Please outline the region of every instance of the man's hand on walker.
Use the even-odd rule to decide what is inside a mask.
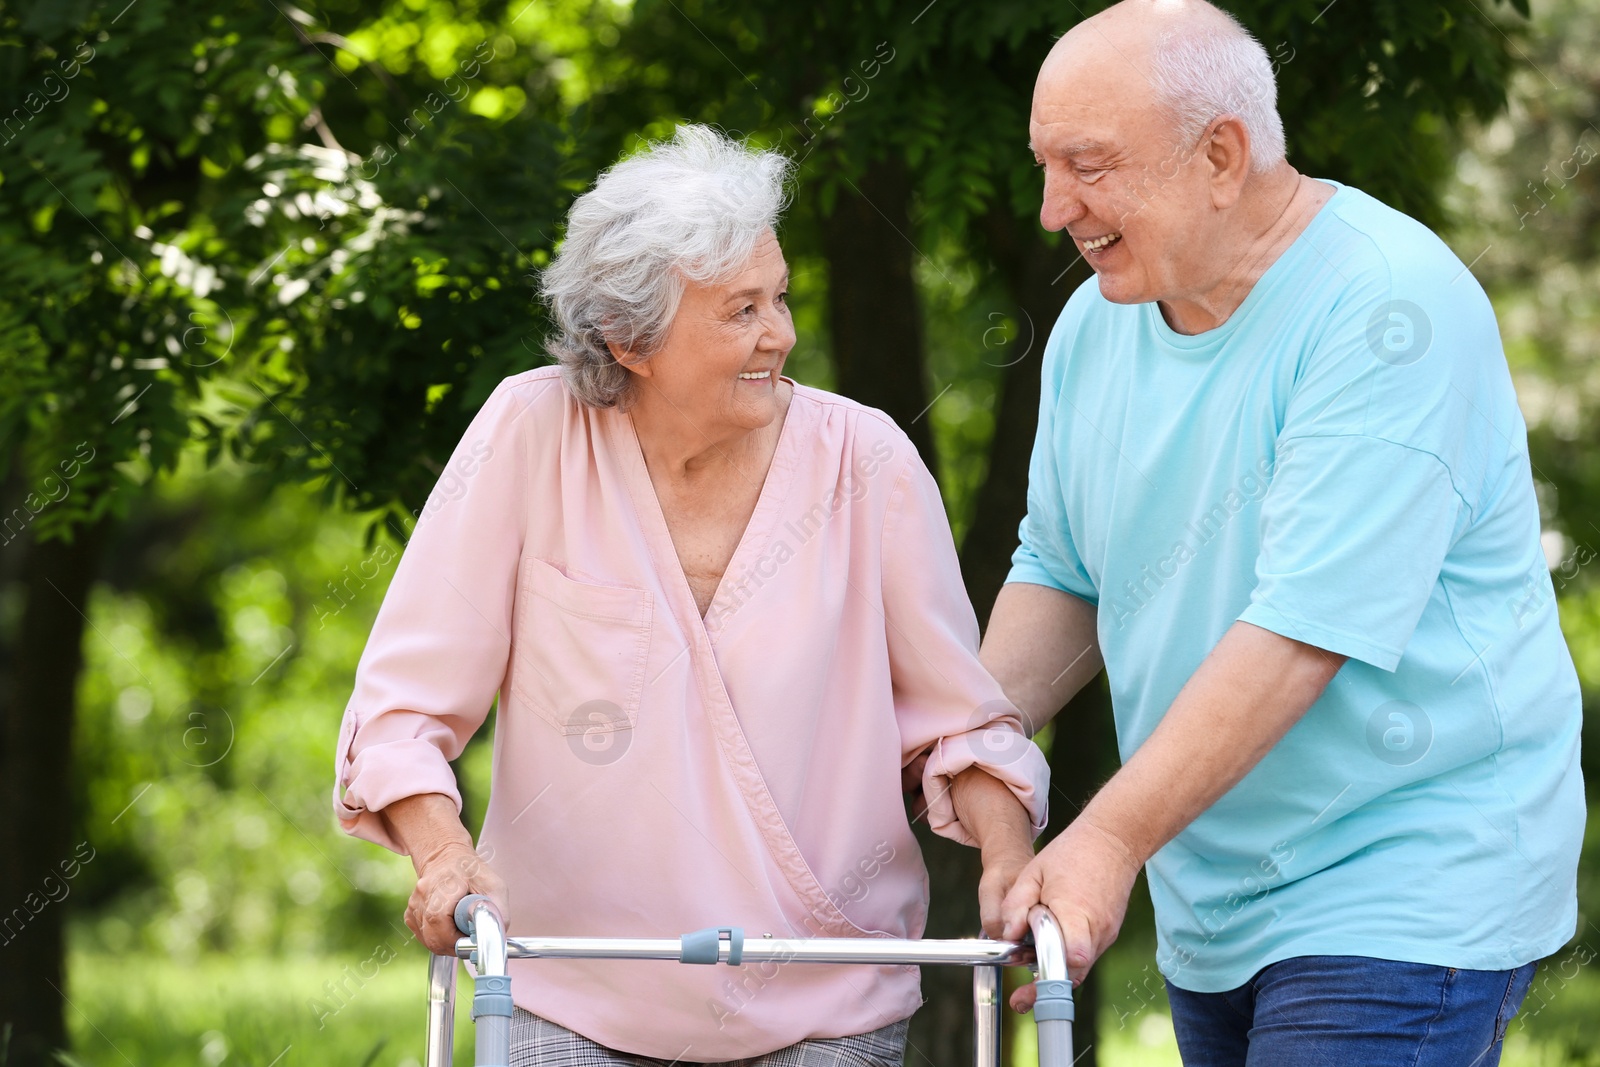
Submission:
[[[1116,939],[1140,865],[1122,841],[1080,815],[1023,870],[1001,906],[1004,939],[1019,940],[1029,931],[1028,912],[1034,904],[1043,903],[1051,910],[1063,933],[1070,976],[1078,985],[1093,964]],[[1036,994],[1032,983],[1017,990],[1009,1003],[1018,1012],[1030,1011]]]

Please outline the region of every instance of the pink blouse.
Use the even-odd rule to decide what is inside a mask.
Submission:
[[[971,845],[948,796],[950,777],[977,763],[1007,784],[1029,811],[1036,835],[1046,821],[1048,770],[1041,752],[1021,734],[1022,718],[977,659],[978,631],[936,485],[906,436],[879,411],[797,384],[758,504],[703,620],[679,563],[629,415],[577,403],[552,367],[506,378],[475,417],[424,509],[386,595],[359,665],[338,744],[334,807],[346,832],[403,853],[375,813],[400,798],[436,791],[461,802],[451,767],[498,697],[491,794],[479,848],[508,885],[510,934],[671,937],[708,926],[743,926],[747,937],[920,937],[926,919],[928,880],[901,795],[900,769],[931,747],[924,783],[934,831]],[[921,1003],[917,968],[810,964],[697,966],[666,962],[516,960],[510,964],[516,1005],[615,1049],[656,1058],[708,1061],[757,1056],[805,1038],[858,1034],[910,1016]]]

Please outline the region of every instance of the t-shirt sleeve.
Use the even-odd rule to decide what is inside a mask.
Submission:
[[[1437,457],[1407,446],[1366,435],[1301,437],[1280,443],[1277,466],[1262,506],[1262,540],[1250,604],[1238,618],[1256,626],[1390,671],[1395,670],[1433,592],[1464,507],[1445,466]]]
[[[1275,468],[1263,504],[1254,591],[1241,620],[1389,671],[1395,670],[1436,588],[1447,554],[1471,521],[1487,453],[1505,434],[1488,416],[1497,412],[1490,382],[1505,367],[1493,321],[1466,287],[1398,288],[1368,278],[1335,311],[1299,366],[1278,438]]]
[[[1019,546],[1014,552],[1007,582],[1041,585],[1067,592],[1096,605],[1099,594],[1080,556],[1066,515],[1065,498],[1060,478],[1056,439],[1058,409],[1061,398],[1063,365],[1059,326],[1047,345],[1042,375],[1039,417],[1029,470],[1027,512],[1019,526]]]
[[[357,668],[353,695],[346,709],[337,746],[333,807],[345,832],[402,853],[377,813],[393,801],[430,792],[449,796],[460,810],[461,798],[451,764],[485,720],[508,666],[512,609],[523,536],[526,471],[520,420],[530,400],[526,392],[501,384],[472,421],[430,495],[397,566]]]

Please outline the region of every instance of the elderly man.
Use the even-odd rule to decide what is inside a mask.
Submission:
[[[1268,55],[1231,17],[1202,2],[1127,0],[1072,29],[1052,51],[1037,80],[1030,121],[1032,147],[1045,171],[1043,226],[1069,232],[1097,275],[1071,297],[1045,349],[1043,395],[1022,539],[983,646],[983,661],[1037,726],[1106,665],[1124,766],[1024,872],[1003,905],[1008,936],[1022,933],[1026,908],[1042,899],[1067,929],[1074,975],[1081,975],[1116,937],[1137,872],[1147,870],[1178,1041],[1186,1064],[1491,1064],[1540,958],[1560,948],[1576,929],[1575,871],[1585,815],[1579,763],[1580,692],[1553,603],[1522,420],[1488,300],[1467,269],[1430,230],[1352,187],[1299,174],[1287,161]]]

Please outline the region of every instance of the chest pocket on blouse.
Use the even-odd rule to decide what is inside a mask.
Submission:
[[[550,563],[531,557],[523,558],[516,598],[511,692],[565,736],[630,730],[637,722],[649,647],[653,600],[649,591],[577,581]]]

